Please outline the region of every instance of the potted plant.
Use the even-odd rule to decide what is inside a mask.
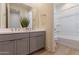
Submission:
[[[25,28],[23,27],[28,27],[29,23],[29,19],[25,18],[21,18],[20,22],[22,27]]]

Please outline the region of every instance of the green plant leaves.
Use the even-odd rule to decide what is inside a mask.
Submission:
[[[30,21],[26,18],[21,18],[20,22],[22,27],[28,27]]]

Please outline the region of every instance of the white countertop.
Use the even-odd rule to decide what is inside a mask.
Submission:
[[[35,32],[42,31],[46,31],[43,29],[34,29],[36,30],[31,30],[19,31],[12,31],[10,30],[6,31],[2,30],[1,29],[0,34],[9,34],[16,33],[20,33],[31,32]]]

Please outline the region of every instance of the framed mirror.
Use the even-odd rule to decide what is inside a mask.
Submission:
[[[22,28],[22,27],[20,23],[20,19],[24,17],[28,18],[30,20],[30,24],[29,24],[28,28],[32,28],[32,7],[29,6],[25,4],[21,3],[9,3],[11,4],[7,4],[6,9],[6,27],[9,28]]]

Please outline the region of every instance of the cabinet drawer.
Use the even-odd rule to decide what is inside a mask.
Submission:
[[[25,38],[29,37],[29,33],[15,33],[17,34],[13,34],[13,39],[16,39]]]
[[[42,31],[40,32],[32,32],[30,33],[30,37],[37,36],[43,36],[44,34],[44,32]]]
[[[0,41],[12,40],[10,39],[12,39],[12,35],[10,34],[2,34],[4,35],[0,35]]]

